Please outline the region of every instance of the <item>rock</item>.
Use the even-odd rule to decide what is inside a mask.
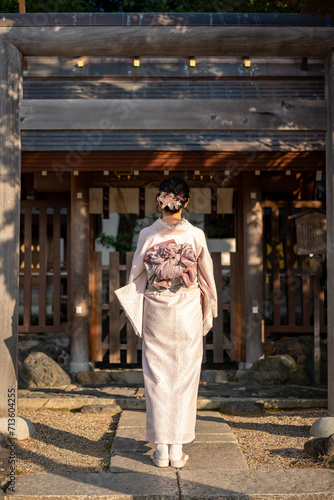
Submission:
[[[227,401],[220,404],[220,411],[225,414],[233,415],[237,416],[250,415],[259,415],[263,413],[264,406],[262,403],[244,402],[245,401],[229,402]]]
[[[253,367],[247,370],[238,370],[236,374],[236,381],[250,384],[255,383],[263,385],[278,385],[285,384],[308,385],[309,381],[304,371],[300,368],[292,357],[288,355],[277,355],[275,356],[270,356],[264,359],[260,359],[253,364]]]
[[[24,361],[19,362],[19,372],[18,376],[19,388],[50,387],[71,384],[71,378],[54,360],[42,352],[31,352],[25,359]]]
[[[18,355],[19,361],[23,361],[32,352],[42,352],[52,358],[66,370],[68,370],[70,361],[70,340],[63,331],[59,333],[43,334],[38,334],[20,335],[18,346]]]
[[[228,373],[224,370],[204,370],[201,372],[201,376],[200,378],[202,382],[211,383],[224,383],[229,381]]]
[[[312,425],[310,429],[310,436],[313,436],[317,438],[326,438],[333,434],[334,432],[334,417],[321,417],[316,420]]]
[[[120,370],[114,370],[109,373],[112,381],[119,384],[132,385],[143,385],[144,381],[143,377],[143,373],[141,369],[122,369]]]
[[[81,409],[81,413],[88,414],[102,414],[100,413],[114,415],[118,413],[122,412],[122,408],[116,404],[104,405],[92,404],[94,405],[84,405]]]
[[[63,350],[69,349],[70,345],[70,339],[67,337],[59,337],[61,338],[56,338],[54,342],[57,347]]]
[[[304,450],[311,456],[315,458],[325,455],[330,456],[334,456],[334,432],[331,436],[324,438],[315,438],[307,441],[304,445]]]
[[[302,335],[304,336],[292,337],[285,336],[275,340],[267,340],[264,347],[265,357],[276,355],[283,355],[287,354],[293,357],[296,362],[303,370],[309,379],[313,381],[314,373],[314,342],[313,335]],[[320,343],[321,351],[321,361],[320,365],[321,369],[321,379],[325,381],[327,378],[327,340],[322,339]]]
[[[252,368],[248,369],[241,369],[237,370],[235,377],[235,381],[239,383],[241,383],[249,385],[258,385],[258,384],[255,380],[254,376],[254,372]]]
[[[111,381],[110,377],[108,373],[109,372],[99,371],[81,371],[76,374],[77,381],[82,385],[86,385],[89,386],[103,384],[109,384],[110,386]]]
[[[28,438],[34,435],[36,431],[33,423],[27,419],[22,417],[15,417],[15,423],[10,427],[14,429],[14,434],[9,437],[19,440],[23,440]],[[0,432],[8,436],[8,418],[0,418]]]

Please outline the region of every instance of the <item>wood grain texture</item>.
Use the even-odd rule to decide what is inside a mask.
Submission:
[[[88,187],[83,176],[75,176],[72,173],[71,182],[71,239],[70,243],[71,247],[71,301],[72,313],[71,336],[71,369],[75,372],[79,366],[79,370],[89,370],[89,271],[89,194]],[[76,307],[81,307],[81,313],[76,311]],[[81,193],[81,197],[78,197],[78,193]]]
[[[281,283],[279,263],[280,258],[279,251],[280,238],[279,229],[279,209],[277,204],[273,204],[271,215],[272,233],[272,245],[273,259],[272,263],[273,283],[273,309],[274,327],[279,328],[281,324],[281,309],[280,305],[281,291]]]
[[[17,396],[17,356],[18,322],[19,264],[20,201],[20,175],[21,163],[20,159],[21,145],[19,127],[19,108],[22,95],[22,57],[20,53],[15,47],[3,40],[0,40],[0,230],[0,284],[1,290],[0,313],[0,381],[0,417],[8,417],[8,390],[15,391],[13,409],[16,414]]]
[[[321,376],[320,367],[321,359],[320,326],[320,304],[319,295],[320,289],[318,276],[315,275],[313,279],[314,295],[314,383],[319,386],[321,382]]]
[[[39,255],[39,290],[39,326],[46,325],[46,305],[47,283],[47,218],[46,207],[41,206],[39,209],[39,248],[40,246]]]
[[[217,252],[211,254],[214,270],[214,274],[218,297],[218,302],[217,300],[218,308],[218,317],[213,320],[213,363],[223,363],[224,359],[224,354],[223,345],[224,341],[223,322],[223,312],[222,295],[223,287],[222,278],[221,257],[221,253]]]
[[[91,255],[91,287],[90,291],[91,295],[91,326],[90,337],[91,357],[91,361],[96,362],[103,362],[102,341],[102,254],[99,252],[93,252]]]
[[[121,321],[120,312],[120,308],[118,300],[114,292],[120,287],[120,277],[119,252],[110,252],[109,255],[109,347],[109,363],[121,363],[120,342]]]
[[[242,186],[243,199],[244,243],[243,255],[244,261],[244,312],[246,351],[246,363],[252,363],[258,360],[263,354],[263,348],[261,334],[263,310],[263,294],[264,290],[263,275],[263,243],[262,239],[263,229],[263,214],[261,202],[261,193],[259,179],[249,173],[243,173]],[[253,307],[257,307],[258,312],[253,313]]]
[[[327,55],[325,59],[325,89],[328,108],[327,115],[326,155],[326,205],[327,227],[327,301],[328,305],[327,320],[328,342],[328,408],[330,416],[334,416],[334,309],[333,305],[334,299],[334,50],[332,49]]]
[[[207,170],[231,170],[231,165],[234,171],[253,170],[283,171],[287,170],[296,171],[313,171],[325,169],[325,151],[281,152],[255,152],[244,153],[220,151],[216,152],[194,151],[181,152],[173,151],[166,152],[162,151],[130,151],[114,152],[96,151],[89,155],[81,155],[74,151],[62,151],[52,152],[40,151],[38,152],[25,152],[22,156],[22,172],[39,172],[46,170],[56,175],[56,182],[53,178],[53,187],[67,189],[67,174],[74,170],[83,171],[96,175],[106,170],[112,172],[116,170],[121,172],[134,170],[159,172],[166,170],[182,172],[182,171]],[[109,185],[117,186],[111,177]],[[127,187],[123,179],[118,182],[123,182],[122,187]],[[43,182],[43,186],[46,190],[49,186]],[[142,187],[139,182],[135,187]]]
[[[60,327],[61,299],[61,274],[60,251],[60,238],[61,234],[60,219],[60,211],[59,207],[54,207],[53,218],[53,322],[54,326]]]
[[[241,306],[242,296],[240,282],[240,252],[232,252],[230,255],[230,283],[231,305],[231,321],[231,344],[232,342],[231,351],[231,360],[238,362],[244,362],[245,348],[242,336],[242,330],[241,321],[242,313]]]
[[[254,26],[184,26],[180,27],[170,26],[57,26],[53,27],[33,25],[29,27],[0,27],[0,38],[5,39],[15,46],[26,56],[83,56],[129,56],[133,55],[150,56],[187,56],[193,54],[197,56],[242,56],[301,57],[324,57],[333,45],[334,27]]]
[[[207,99],[107,99],[100,100],[92,99],[81,100],[73,99],[53,100],[49,99],[23,100],[20,114],[21,130],[148,130],[274,130],[326,130],[326,103],[320,100],[268,99],[237,99],[233,100]]]

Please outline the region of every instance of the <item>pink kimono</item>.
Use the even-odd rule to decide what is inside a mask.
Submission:
[[[203,350],[203,335],[207,334],[212,325],[212,319],[217,316],[217,300],[212,261],[203,231],[191,224],[185,219],[172,226],[159,219],[140,232],[130,275],[130,284],[116,291],[118,297],[137,335],[143,338],[142,357],[147,412],[146,439],[152,443],[181,444],[193,441],[195,436],[197,397]]]

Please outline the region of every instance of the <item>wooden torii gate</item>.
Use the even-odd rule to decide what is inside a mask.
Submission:
[[[328,348],[329,414],[334,416],[334,296],[334,222],[333,218],[334,160],[334,21],[293,14],[160,14],[52,14],[5,14],[0,20],[0,299],[0,417],[8,417],[8,395],[16,391],[18,316],[20,171],[20,130],[79,129],[129,130],[134,129],[187,130],[191,129],[240,130],[323,130],[327,128],[326,152],[328,304]],[[22,102],[22,56],[82,56],[182,56],[319,57],[325,60],[326,102],[302,100],[266,101],[241,100],[237,102],[206,100],[135,100],[114,101],[68,100],[62,103],[46,100]],[[88,360],[88,278],[83,280],[88,266],[88,230],[84,220],[87,209],[87,188],[72,176],[72,198],[77,234],[72,243],[72,294],[73,312],[72,335],[72,363],[75,368],[84,369]],[[256,297],[244,296],[245,319],[254,317],[254,304],[261,304],[262,299],[259,278],[262,274],[261,243],[257,227],[263,224],[259,200],[247,199],[244,226],[244,248],[245,289],[253,291]],[[254,361],[261,353],[261,321],[252,321],[250,329],[245,320],[246,361]],[[82,195],[80,201],[74,195],[79,189]]]

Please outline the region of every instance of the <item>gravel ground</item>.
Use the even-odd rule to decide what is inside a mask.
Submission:
[[[18,442],[16,449],[16,467],[19,473],[25,475],[44,472],[98,472],[109,459],[109,451],[116,428],[119,416],[88,414],[82,414],[77,412],[53,410],[22,410],[18,412],[19,416],[27,418],[35,424],[36,434],[31,438]]]
[[[327,467],[334,468],[334,457],[316,460],[311,459],[303,450],[304,444],[310,438],[309,433],[310,427],[317,418],[328,415],[326,410],[302,410],[296,411],[265,412],[262,416],[242,417],[238,416],[222,415],[231,428],[240,445],[250,469],[273,469],[297,467]]]
[[[36,428],[36,433],[34,437],[17,443],[17,459],[16,466],[20,474],[27,475],[44,472],[92,472],[100,470],[108,461],[110,448],[118,420],[118,416],[81,414],[77,412],[50,410],[20,410],[19,416],[26,417],[34,423]],[[325,410],[275,412],[265,413],[261,416],[246,417],[223,415],[235,435],[251,469],[272,469],[298,467],[329,467],[334,468],[334,457],[315,461],[311,460],[303,451],[303,447],[309,436],[309,428],[316,419],[327,414]]]

